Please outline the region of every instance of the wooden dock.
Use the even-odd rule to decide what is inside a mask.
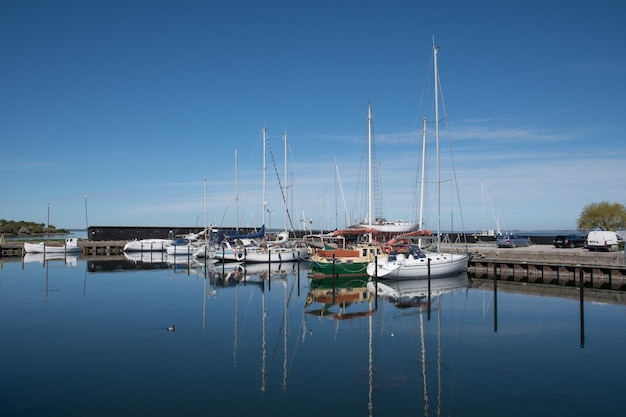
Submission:
[[[82,255],[96,255],[100,256],[121,255],[123,254],[123,248],[127,241],[80,241],[79,239],[78,245],[82,247]],[[24,257],[23,242],[5,242],[0,248],[0,257]]]

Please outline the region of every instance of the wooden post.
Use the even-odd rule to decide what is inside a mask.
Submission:
[[[583,269],[582,265],[579,269],[580,293],[580,344],[581,348],[584,348],[584,282]]]
[[[494,262],[494,274],[493,272],[494,278],[493,284],[494,286],[494,332],[497,332],[497,290],[498,268],[498,264]]]

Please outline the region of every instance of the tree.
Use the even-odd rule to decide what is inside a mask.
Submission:
[[[617,230],[626,228],[626,209],[623,205],[616,202],[611,204],[607,201],[603,201],[598,203],[590,203],[584,207],[577,221],[577,226],[578,230],[592,230],[598,228],[602,230]]]

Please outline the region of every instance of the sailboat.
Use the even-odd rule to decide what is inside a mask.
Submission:
[[[278,234],[277,238],[273,241],[267,240],[261,243],[259,247],[249,249],[245,251],[242,261],[247,262],[277,262],[298,261],[308,257],[308,253],[304,245],[299,245],[295,242],[288,241],[287,220],[288,215],[287,206],[287,201],[285,197],[285,230]],[[265,189],[265,173],[266,169],[265,165],[266,161],[264,150],[263,165],[263,196],[264,206],[263,217],[267,209],[265,206],[266,202]],[[285,181],[287,176],[287,136],[285,132],[283,137],[284,141],[285,163]],[[268,141],[265,127],[262,130],[265,151]]]
[[[26,253],[58,253],[62,254],[69,253],[82,253],[82,247],[78,245],[78,239],[74,237],[67,237],[62,244],[49,243],[50,213],[50,206],[48,206],[48,213],[47,236],[45,242],[31,243],[25,242],[23,246]]]
[[[241,233],[239,226],[239,198],[238,175],[238,155],[236,148],[234,153],[235,171],[235,207],[236,229],[219,229],[213,239],[214,243],[211,247],[211,251],[213,254],[213,259],[217,261],[228,262],[243,262],[247,250],[257,248],[259,244],[256,239],[260,239],[265,237],[265,224],[257,231],[249,233]]]
[[[434,56],[434,90],[436,154],[437,164],[437,207],[438,213],[436,251],[423,251],[418,243],[409,243],[403,253],[392,251],[385,257],[379,257],[367,265],[367,273],[376,278],[407,279],[431,278],[442,277],[467,271],[469,259],[468,253],[461,254],[445,253],[440,252],[441,246],[440,213],[441,209],[441,189],[439,147],[439,111],[438,107],[439,93],[439,77],[437,63],[438,46],[433,46]]]
[[[372,197],[374,181],[373,170],[374,172],[373,159],[373,144],[371,106],[368,102],[368,174],[367,183],[369,199],[367,219],[350,227],[358,229],[374,228],[375,232],[387,236],[416,231],[421,226],[417,222],[398,220],[389,220],[381,216],[374,217],[372,210]]]
[[[201,259],[214,261],[217,261],[213,259],[214,254],[214,250],[211,246],[210,236],[218,230],[208,226],[207,219],[207,202],[206,183],[206,176],[203,181],[203,200],[204,222],[204,230],[197,235],[201,240],[198,241],[198,246],[193,253],[193,257]]]
[[[353,248],[323,249],[317,249],[313,255],[309,257],[309,264],[311,267],[311,272],[310,276],[313,278],[320,278],[337,276],[342,277],[355,276],[367,276],[367,267],[378,255],[382,255],[382,249],[380,244],[374,242],[372,234],[373,232],[371,221],[361,229],[357,229],[359,234],[364,232],[367,236],[368,241],[364,243],[357,243]],[[371,104],[368,102],[368,114],[367,118],[368,126],[368,153],[371,166],[372,140],[372,119]],[[368,180],[368,219],[372,219],[372,180],[371,167],[370,165]],[[346,231],[338,232],[335,233],[342,233]]]

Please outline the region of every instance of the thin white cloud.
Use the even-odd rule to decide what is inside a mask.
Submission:
[[[612,61],[597,61],[595,62],[586,62],[569,65],[567,68],[570,72],[576,75],[587,76],[602,76],[617,75],[626,73],[626,65],[624,62]]]

